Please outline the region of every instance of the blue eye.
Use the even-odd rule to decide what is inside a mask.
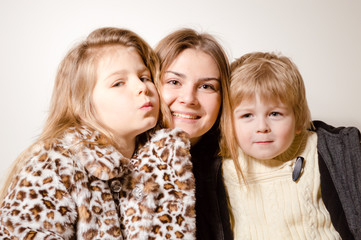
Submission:
[[[282,114],[278,112],[274,112],[270,113],[270,116],[276,117],[277,116],[281,116]]]
[[[116,82],[116,83],[111,86],[113,87],[119,87],[125,84],[124,82]]]

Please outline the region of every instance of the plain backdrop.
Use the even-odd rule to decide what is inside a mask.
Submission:
[[[361,129],[361,1],[357,0],[271,0],[152,0],[127,0],[0,0],[0,107],[1,111],[0,126],[0,177],[4,178],[5,172],[15,158],[39,136],[46,117],[57,66],[66,53],[74,44],[83,39],[95,28],[107,26],[123,27],[135,31],[153,46],[164,36],[180,27],[188,27],[213,34],[223,45],[231,61],[246,53],[254,51],[271,51],[281,53],[291,58],[297,65],[305,81],[308,100],[313,119],[321,119],[334,126],[355,126]]]

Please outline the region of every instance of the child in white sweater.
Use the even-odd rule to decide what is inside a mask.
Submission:
[[[223,126],[222,152],[225,157],[223,164],[223,176],[229,199],[229,205],[233,230],[235,239],[360,239],[361,234],[360,201],[361,191],[360,187],[361,179],[354,169],[361,169],[361,157],[360,134],[356,128],[334,128],[322,122],[311,122],[311,117],[306,98],[303,80],[296,66],[289,58],[269,53],[256,52],[245,55],[232,64],[231,84],[230,91],[231,106],[224,106],[227,122]]]

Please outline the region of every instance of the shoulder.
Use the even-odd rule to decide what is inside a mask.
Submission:
[[[156,131],[148,142],[142,147],[138,150],[137,155],[140,156],[147,154],[156,155],[165,161],[170,160],[169,157],[174,155],[179,158],[185,158],[189,157],[190,142],[188,136],[189,135],[180,129],[176,128],[174,129],[163,129]]]
[[[352,146],[352,148],[360,149],[361,135],[359,130],[355,127],[334,127],[325,123],[321,121],[313,121],[313,128],[310,130],[317,133],[317,144],[319,149],[329,145],[328,149],[331,150],[335,148],[335,146],[342,144],[349,148]]]
[[[360,132],[358,128],[354,127],[344,127],[346,126],[335,127],[326,123],[325,122],[316,120],[312,122],[313,126],[314,127],[310,130],[317,132],[317,134],[321,134],[338,135],[342,135],[353,134],[356,136],[360,137]]]
[[[211,130],[213,131],[208,132],[204,135],[201,138],[196,144],[192,146],[191,150],[192,158],[196,158],[203,162],[203,160],[209,163],[210,161],[215,162],[213,161],[218,161],[219,155],[218,157],[219,149],[219,144],[220,136],[219,131]]]
[[[24,158],[22,162],[24,163],[18,175],[18,178],[23,178],[33,182],[37,185],[41,182],[52,182],[59,181],[63,183],[68,189],[71,185],[75,175],[79,174],[84,175],[86,171],[81,163],[78,161],[79,149],[85,150],[84,148],[79,146],[84,146],[83,141],[85,138],[89,139],[91,131],[84,128],[80,129],[70,128],[63,135],[63,136],[56,139],[44,141],[40,142],[33,146],[29,153]]]
[[[233,160],[234,159],[229,158],[226,158],[222,159],[222,165],[221,163],[222,169],[226,169],[233,168],[231,169],[235,168],[235,166]]]
[[[223,179],[226,185],[229,184],[229,181],[236,182],[238,182],[238,178],[236,168],[232,159],[223,159],[222,164],[222,173]]]
[[[176,144],[177,147],[177,145],[181,145],[189,149],[190,147],[190,143],[188,134],[182,130],[178,128],[171,129],[169,128],[165,128],[159,130],[154,133],[150,140],[150,143],[161,143],[171,145]],[[161,146],[162,144],[158,145]]]

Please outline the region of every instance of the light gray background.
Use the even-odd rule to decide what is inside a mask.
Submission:
[[[213,34],[221,41],[231,60],[251,51],[275,51],[291,57],[298,66],[306,85],[308,99],[313,119],[321,119],[333,125],[356,126],[361,130],[361,2],[357,0],[271,0],[152,0],[125,0],[0,0],[0,107],[1,111],[0,126],[0,177],[4,177],[6,170],[17,156],[36,139],[42,128],[46,116],[56,70],[59,63],[69,48],[97,27],[112,26],[129,28],[139,34],[153,46],[165,35],[181,27],[190,27]]]

